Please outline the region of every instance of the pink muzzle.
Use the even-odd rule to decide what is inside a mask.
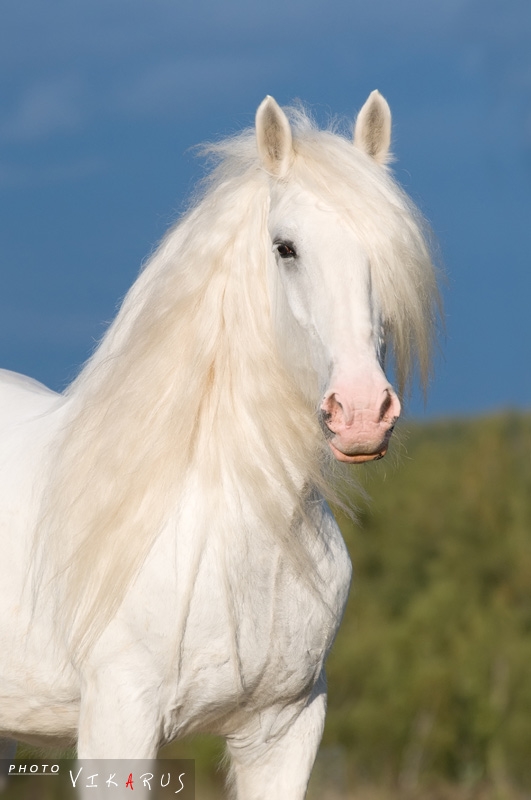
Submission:
[[[389,384],[378,381],[378,386],[372,385],[368,392],[362,392],[358,389],[347,392],[347,386],[336,386],[326,394],[321,407],[321,418],[324,431],[333,454],[338,460],[350,463],[361,463],[382,458],[387,452],[390,437],[401,410],[400,402],[395,392]]]

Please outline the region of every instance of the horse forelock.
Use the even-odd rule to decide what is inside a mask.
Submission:
[[[310,398],[313,394],[311,369],[305,373],[308,386],[295,383],[279,356],[273,321],[270,287],[276,276],[267,229],[270,180],[258,164],[253,131],[206,148],[219,161],[192,208],[167,235],[142,272],[98,349],[68,391],[72,413],[56,452],[41,527],[43,570],[59,577],[57,624],[71,632],[74,646],[89,645],[111,618],[159,533],[179,507],[180,493],[192,468],[205,489],[204,519],[212,521],[223,517],[219,491],[209,491],[214,482],[241,496],[302,571],[306,567],[304,550],[286,528],[286,514],[303,512],[301,496],[308,485],[327,491],[326,463],[330,461]],[[295,129],[293,179],[322,193],[348,217],[368,249],[382,306],[394,339],[398,374],[404,379],[410,366],[410,344],[416,342],[422,370],[426,368],[435,284],[421,227],[412,207],[384,170],[373,165],[348,142],[327,132],[319,132],[299,109],[291,114]]]

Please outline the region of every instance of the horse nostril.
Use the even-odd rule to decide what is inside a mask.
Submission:
[[[379,420],[377,421],[381,422],[383,421],[387,413],[390,409],[392,405],[392,398],[391,394],[389,390],[385,390],[386,395],[380,409]]]
[[[384,392],[385,395],[379,411],[379,416],[378,423],[384,422],[387,424],[394,425],[400,416],[401,408],[400,402],[396,394],[391,388],[387,388]]]
[[[321,408],[318,415],[320,426],[324,434],[327,439],[331,438],[335,435],[333,431],[329,428],[327,423],[331,420],[332,415],[330,411],[326,411]]]

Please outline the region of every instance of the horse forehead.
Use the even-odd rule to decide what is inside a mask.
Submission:
[[[295,182],[287,182],[283,184],[278,184],[272,188],[270,196],[271,200],[270,209],[270,216],[297,215],[306,215],[309,213],[318,213],[326,215],[333,215],[336,213],[333,207],[333,202],[301,185]]]
[[[316,270],[320,273],[343,279],[342,289],[346,289],[345,281],[362,281],[363,285],[368,287],[370,283],[370,261],[366,246],[356,229],[354,220],[350,219],[346,211],[334,205],[332,201],[303,188],[296,187],[274,192],[271,203],[268,227],[272,238],[291,238],[303,257],[304,271]]]
[[[287,185],[281,188],[276,188],[272,191],[269,218],[269,226],[271,233],[281,230],[287,230],[291,228],[295,235],[298,231],[307,238],[314,236],[321,238],[327,234],[359,244],[359,239],[355,232],[353,224],[348,220],[347,215],[334,205],[333,200],[313,192],[303,187]]]

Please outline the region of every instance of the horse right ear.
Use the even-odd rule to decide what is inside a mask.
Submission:
[[[385,164],[390,160],[391,124],[391,114],[387,100],[375,89],[370,95],[360,111],[356,120],[354,131],[354,144],[374,159],[377,163]]]
[[[285,176],[289,169],[293,155],[292,134],[290,124],[284,112],[271,96],[266,96],[256,112],[256,134],[259,157],[265,170],[274,177],[281,178]]]

